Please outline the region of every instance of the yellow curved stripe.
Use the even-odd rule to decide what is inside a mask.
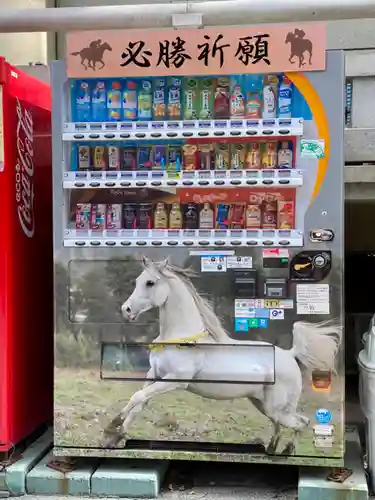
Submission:
[[[319,192],[325,177],[328,166],[330,154],[330,137],[328,121],[323,104],[318,94],[310,82],[302,73],[290,72],[285,75],[293,82],[305,99],[310,108],[312,115],[317,127],[318,134],[318,138],[324,140],[325,146],[325,150],[324,157],[318,160],[318,169],[315,184],[310,202],[311,203],[315,198]]]

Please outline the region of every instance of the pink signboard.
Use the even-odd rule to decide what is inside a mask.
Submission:
[[[192,29],[178,30],[121,30],[72,32],[67,35],[67,72],[69,78],[106,77],[131,77],[209,75],[257,73],[276,73],[283,72],[324,70],[326,62],[326,32],[325,25],[320,23],[305,23],[296,25],[265,25],[231,28]]]

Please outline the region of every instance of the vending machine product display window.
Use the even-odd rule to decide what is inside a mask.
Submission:
[[[317,25],[263,27],[261,36],[257,27],[195,30],[170,30],[143,32],[85,32],[68,34],[68,59],[52,64],[54,147],[55,302],[68,305],[66,314],[56,318],[55,423],[55,452],[60,455],[168,458],[248,462],[285,460],[286,464],[340,465],[343,461],[343,436],[344,404],[342,344],[343,130],[344,69],[342,52],[324,50],[325,26]]]

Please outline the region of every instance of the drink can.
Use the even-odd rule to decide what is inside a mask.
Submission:
[[[152,224],[153,210],[152,204],[148,203],[141,203],[137,208],[137,221],[136,221],[138,230],[139,229],[150,229],[152,228]]]
[[[120,170],[121,168],[120,148],[116,146],[109,146],[108,149],[108,170]]]
[[[122,225],[122,205],[120,204],[108,204],[107,206],[106,217],[106,229],[109,230],[114,230],[121,229]]]
[[[90,170],[90,162],[91,158],[90,151],[90,147],[85,145],[81,145],[79,146],[78,147],[78,170],[81,171],[85,171]]]
[[[183,205],[183,229],[197,229],[199,221],[198,220],[198,208],[197,204],[191,203]]]
[[[136,229],[137,225],[136,218],[136,204],[132,203],[124,203],[123,206],[123,228],[126,229]]]
[[[91,204],[87,203],[78,203],[76,206],[75,216],[76,218],[76,229],[79,230],[87,230],[90,228],[91,212]]]
[[[105,229],[106,215],[106,204],[91,204],[90,223],[90,229],[94,231],[102,231]]]

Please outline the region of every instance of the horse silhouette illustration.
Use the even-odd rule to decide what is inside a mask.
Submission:
[[[307,52],[309,55],[309,59],[308,64],[311,65],[312,63],[312,57],[313,45],[310,39],[305,39],[305,32],[296,28],[294,32],[289,32],[286,37],[285,42],[286,44],[290,43],[291,47],[291,51],[289,59],[290,63],[294,64],[294,58],[298,56],[299,64],[299,68],[302,68],[305,64],[305,58],[304,54]]]
[[[86,71],[89,67],[96,71],[96,64],[99,63],[102,65],[97,69],[101,69],[105,66],[105,62],[103,60],[103,55],[105,51],[112,51],[111,46],[107,43],[100,40],[91,41],[88,47],[86,47],[79,51],[71,53],[72,56],[81,56],[81,65],[85,66]],[[84,62],[87,61],[87,64]]]

